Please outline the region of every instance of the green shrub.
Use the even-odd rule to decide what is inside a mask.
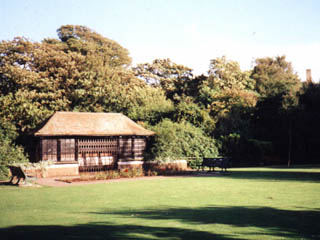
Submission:
[[[248,139],[248,145],[250,149],[250,157],[259,161],[260,162],[262,162],[264,157],[268,155],[272,154],[273,147],[272,146],[272,142],[267,141],[263,141],[255,139]]]
[[[218,155],[218,150],[217,143],[214,139],[207,136],[205,134],[200,128],[198,128],[187,122],[176,123],[166,119],[152,128],[157,134],[154,139],[152,146],[149,152],[148,158],[162,161],[167,160],[167,161],[191,157],[209,157]]]
[[[174,110],[173,103],[166,98],[164,91],[158,88],[154,88],[149,86],[146,86],[142,88],[134,88],[135,95],[132,99],[130,107],[128,111],[128,117],[135,121],[141,121],[146,122],[153,125],[158,123],[164,117],[162,116],[167,116],[171,114]]]
[[[221,152],[232,159],[233,163],[245,163],[251,165],[257,165],[261,164],[266,156],[272,155],[273,148],[271,142],[267,141],[263,141],[255,139],[247,139],[241,136],[237,133],[233,133],[228,135],[220,137],[221,143]]]
[[[241,139],[242,141],[240,134],[236,133],[232,133],[230,134],[225,136],[221,136],[220,141],[221,139],[221,146],[222,152],[223,154],[232,158],[239,157],[240,154],[241,156],[242,148]]]
[[[186,101],[181,101],[180,103],[176,105],[175,110],[173,114],[173,120],[178,122],[187,121],[206,132],[207,134],[212,132],[215,128],[215,126],[216,122],[210,116],[208,111],[204,109],[203,110],[200,106],[193,102],[187,99],[184,100]]]
[[[9,169],[8,171],[7,165],[15,163],[20,163],[29,161],[28,160],[26,156],[25,156],[23,148],[19,146],[16,146],[13,141],[17,135],[14,127],[7,123],[0,122],[0,179],[5,179],[7,178],[9,174]]]

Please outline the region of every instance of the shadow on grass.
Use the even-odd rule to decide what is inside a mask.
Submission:
[[[288,171],[283,170],[279,171],[274,171],[270,170],[266,171],[260,171],[250,170],[236,171],[230,170],[229,172],[225,174],[221,174],[221,176],[229,178],[240,179],[264,180],[273,181],[293,181],[314,182],[320,182],[320,173],[318,172],[312,172]]]
[[[14,184],[8,181],[0,181],[0,189],[4,189],[17,188],[19,187],[19,184]]]
[[[320,164],[301,164],[299,165],[292,165],[289,167],[286,165],[276,165],[266,166],[263,168],[268,169],[284,169],[288,170],[293,169],[298,169],[302,171],[302,170],[319,169],[320,169]]]
[[[267,207],[213,207],[195,208],[170,208],[159,210],[127,211],[102,213],[100,212],[91,214],[121,215],[130,218],[134,217],[138,218],[156,220],[175,220],[184,223],[200,225],[201,224],[224,224],[239,227],[254,227],[261,228],[262,232],[261,234],[286,238],[311,239],[320,239],[320,210],[283,210]],[[251,234],[250,232],[246,233],[244,229],[244,236]],[[259,235],[259,233],[255,233],[255,235]]]
[[[0,181],[0,186],[18,186],[14,184],[13,184],[9,181]]]
[[[41,239],[41,240],[54,239],[54,240],[75,239],[83,240],[90,239],[114,239],[127,240],[150,239],[187,239],[219,239],[224,240],[233,239],[233,238],[223,235],[209,233],[209,232],[178,228],[168,227],[156,227],[133,225],[113,225],[109,223],[93,223],[89,224],[85,224],[73,226],[17,226],[1,229],[0,230],[0,235],[2,240]]]
[[[189,224],[189,228],[167,227],[162,227],[160,221],[158,226],[132,225],[134,224],[117,225],[106,221],[98,223],[92,223],[69,226],[57,226],[59,225],[42,226],[38,225],[16,226],[0,229],[0,235],[2,240],[13,239],[76,239],[116,239],[127,240],[150,239],[174,239],[178,240],[187,239],[219,239],[224,240],[238,238],[247,239],[249,235],[253,235],[258,240],[260,235],[272,237],[281,237],[287,239],[320,239],[320,210],[282,210],[266,207],[222,207],[210,206],[212,207],[195,208],[167,208],[159,210],[124,211],[112,212],[95,212],[90,214],[105,215],[105,219],[109,219],[110,216],[119,216],[126,218],[152,220],[174,220],[181,223]],[[218,228],[215,224],[222,224],[229,225],[231,230],[229,234],[219,234]],[[210,232],[196,229],[190,229],[190,224],[199,227],[210,229]],[[259,228],[259,232],[251,232],[253,227]],[[242,227],[242,230],[236,229],[231,231],[233,227]],[[245,227],[251,228],[246,230]]]

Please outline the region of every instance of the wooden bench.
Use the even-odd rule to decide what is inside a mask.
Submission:
[[[202,163],[198,165],[198,169],[199,171],[201,167],[203,172],[205,167],[209,167],[209,171],[215,171],[214,168],[217,167],[221,168],[221,171],[227,172],[227,168],[229,167],[229,158],[223,157],[217,157],[213,158],[203,158],[203,159]]]
[[[14,184],[18,185],[21,179],[24,179],[25,183],[27,183],[36,180],[36,177],[32,176],[28,176],[23,170],[21,167],[15,166],[9,165],[11,166],[6,166],[10,169],[11,175],[10,183],[13,184],[13,179],[16,178],[18,179],[16,183]]]

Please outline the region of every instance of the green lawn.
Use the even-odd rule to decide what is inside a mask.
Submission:
[[[291,168],[290,169],[278,167],[235,169],[230,169],[229,174],[212,176],[184,177],[119,182],[58,188],[45,187],[39,188],[20,188],[12,186],[0,186],[0,239],[320,239],[320,165]]]

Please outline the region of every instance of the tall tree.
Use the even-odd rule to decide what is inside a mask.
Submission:
[[[254,86],[254,80],[250,78],[250,72],[245,71],[241,71],[239,64],[235,61],[227,60],[226,57],[222,57],[211,60],[209,72],[209,77],[201,84],[198,98],[198,102],[206,106],[206,108],[210,109],[210,114],[217,119],[218,118],[226,116],[232,109],[242,107],[244,109],[248,107],[252,107],[256,104],[257,96],[253,90]]]
[[[101,35],[97,33],[89,28],[84,26],[74,25],[65,25],[60,27],[57,31],[59,37],[61,41],[67,45],[67,51],[73,51],[78,52],[86,56],[91,56],[92,63],[104,66],[117,67],[124,67],[130,65],[131,61],[128,50],[124,48],[116,42]]]
[[[55,39],[46,39],[40,43],[30,41],[24,38],[16,38],[11,41],[0,41],[0,103],[3,107],[0,112],[0,117],[15,124],[20,132],[25,132],[35,127],[55,111],[112,111],[127,112],[131,103],[127,96],[136,87],[147,86],[143,81],[136,78],[130,70],[125,67],[131,62],[127,51],[115,42],[104,37],[85,27],[67,25],[58,29],[58,33],[61,40]]]
[[[260,97],[256,113],[257,125],[257,137],[261,139],[265,139],[273,142],[275,146],[275,152],[283,157],[287,154],[289,167],[291,163],[292,151],[292,139],[295,134],[294,130],[295,114],[298,102],[297,93],[301,87],[301,83],[299,77],[294,71],[290,62],[287,62],[285,56],[278,56],[273,58],[269,57],[257,59],[256,61],[256,65],[253,70],[251,76],[256,82],[255,89],[258,93]]]
[[[320,142],[319,138],[320,126],[319,124],[320,120],[320,83],[305,83],[299,97],[300,115],[299,113],[298,125],[297,134],[300,138],[295,139],[296,144],[295,145],[299,150],[301,158],[305,158],[305,162],[319,162],[320,156],[320,150],[319,146]]]
[[[223,57],[210,60],[209,71],[208,70],[209,75],[209,79],[208,80],[212,88],[216,88],[220,90],[229,89],[250,90],[254,90],[254,80],[250,76],[250,71],[242,71],[238,62],[229,60],[224,56]]]
[[[141,79],[143,79],[149,84],[156,87],[161,87],[165,92],[167,97],[172,100],[177,101],[184,95],[188,92],[188,85],[192,82],[193,78],[192,69],[182,65],[174,63],[169,59],[157,59],[150,63],[138,64],[137,67],[133,68],[135,75]]]
[[[256,65],[253,70],[251,76],[256,82],[255,89],[260,95],[262,97],[272,97],[276,96],[280,94],[286,94],[290,92],[296,92],[300,89],[301,85],[300,79],[296,73],[294,73],[291,63],[286,61],[286,56],[278,56],[274,58],[269,57],[256,59]]]

